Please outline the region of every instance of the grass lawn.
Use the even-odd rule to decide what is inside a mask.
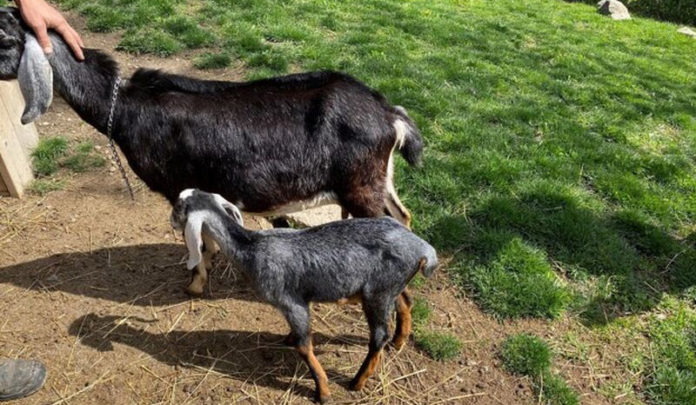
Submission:
[[[402,1],[390,0],[341,2],[314,0],[59,0],[63,7],[75,9],[87,17],[88,28],[99,31],[124,30],[122,50],[169,55],[188,48],[205,48],[194,62],[199,68],[218,68],[242,62],[251,78],[315,69],[335,69],[350,73],[384,93],[392,103],[405,106],[418,123],[427,144],[424,169],[412,170],[398,159],[397,186],[404,202],[415,216],[414,230],[432,242],[442,254],[453,258],[449,268],[454,281],[478,301],[482,309],[499,318],[538,317],[546,318],[571,317],[599,334],[622,328],[636,328],[651,339],[650,354],[635,350],[635,364],[640,362],[640,398],[655,403],[696,403],[696,326],[693,302],[696,297],[696,56],[696,41],[676,33],[677,26],[645,19],[616,22],[597,14],[592,6],[553,0],[444,0]]]

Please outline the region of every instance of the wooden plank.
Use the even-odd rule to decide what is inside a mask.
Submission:
[[[25,105],[23,97],[17,81],[13,80],[11,81],[0,81],[0,97],[4,101],[13,126],[15,135],[19,141],[26,156],[29,156],[38,143],[38,134],[34,124],[22,125],[20,121]]]
[[[29,158],[29,150],[35,143],[32,137],[36,132],[34,128],[23,128],[28,126],[21,125],[20,120],[24,102],[14,83],[14,88],[10,86],[1,86],[0,91],[0,175],[6,188],[11,196],[19,197],[23,195],[25,186],[33,180],[33,175]],[[20,141],[21,137],[29,138]]]
[[[9,195],[9,190],[7,190],[7,188],[1,176],[0,179],[0,196],[5,196]]]

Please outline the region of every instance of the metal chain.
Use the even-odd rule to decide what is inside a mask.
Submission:
[[[131,198],[133,201],[135,200],[134,193],[119,155],[118,155],[112,136],[112,132],[114,113],[116,103],[121,83],[121,79],[118,75],[115,80],[112,93],[111,104],[107,122],[107,134],[111,151],[126,185]]]

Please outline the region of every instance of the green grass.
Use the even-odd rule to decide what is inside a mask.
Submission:
[[[134,54],[149,53],[161,56],[169,56],[181,51],[184,47],[181,42],[177,41],[170,33],[161,31],[153,28],[152,29],[134,30],[127,31],[123,39],[117,49],[123,50]]]
[[[432,311],[427,301],[423,298],[417,297],[414,301],[411,311],[413,328],[413,335],[416,346],[425,352],[432,358],[439,361],[449,360],[458,356],[461,352],[463,345],[459,339],[454,335],[446,332],[432,331],[428,330],[427,326],[431,316]]]
[[[514,237],[500,248],[486,266],[474,266],[470,273],[466,271],[470,266],[462,266],[463,277],[468,278],[476,291],[476,296],[481,306],[485,309],[500,317],[518,317],[529,316],[554,318],[561,314],[570,301],[570,292],[562,286],[543,252],[528,245],[520,237]],[[499,239],[499,235],[495,235],[494,239]]]
[[[59,164],[59,160],[65,155],[68,150],[68,140],[62,137],[48,137],[46,138],[41,138],[32,153],[32,162],[34,170],[37,177],[43,177],[51,175],[58,170]]]
[[[455,336],[449,333],[427,331],[421,330],[416,330],[414,333],[416,345],[427,353],[432,358],[439,361],[448,360],[458,356],[460,354],[462,347],[461,341]]]
[[[555,405],[578,405],[580,402],[578,395],[573,389],[569,387],[565,380],[558,375],[546,373],[543,380],[539,381],[537,388],[548,404]]]
[[[247,66],[247,77],[256,78],[297,70],[334,69],[350,73],[386,95],[391,103],[405,106],[422,131],[426,144],[423,170],[408,169],[402,159],[396,159],[396,180],[401,198],[414,215],[414,230],[431,242],[443,256],[454,256],[449,270],[482,307],[499,317],[556,317],[565,312],[578,317],[590,327],[600,327],[626,315],[654,311],[664,300],[675,299],[692,309],[696,288],[696,163],[696,65],[696,41],[675,33],[676,26],[641,18],[619,23],[597,14],[594,6],[553,0],[437,0],[332,2],[317,0],[199,0],[60,0],[61,4],[84,14],[91,30],[126,30],[120,47],[129,51],[172,54],[188,48],[206,47],[206,52],[225,54]],[[663,373],[662,380],[681,381],[683,374],[675,357],[663,357],[674,367]],[[656,383],[649,391],[654,403],[673,394]],[[673,338],[685,345],[688,338],[678,334]]]
[[[32,181],[28,188],[29,191],[33,193],[38,195],[43,196],[51,192],[61,190],[65,188],[66,183],[64,180],[56,179],[51,179],[39,178]]]
[[[540,396],[544,398],[545,403],[564,405],[572,405],[580,403],[577,395],[562,378],[550,372],[552,357],[551,350],[546,342],[536,336],[525,334],[518,334],[508,338],[502,345],[501,356],[505,368],[512,373],[531,377],[535,389]]]
[[[652,341],[651,372],[648,379],[647,387],[648,395],[655,404],[696,404],[696,312],[685,304],[674,300],[668,300],[665,310],[667,313],[653,319],[649,331]]]
[[[522,375],[528,375],[536,378],[549,370],[552,355],[548,344],[536,336],[523,334],[510,337],[504,342],[501,354],[504,364],[508,371]]]
[[[38,144],[32,153],[32,161],[35,174],[40,178],[49,176],[55,173],[59,168],[63,167],[77,173],[84,172],[90,169],[104,166],[106,162],[104,158],[94,152],[94,144],[90,141],[85,141],[78,144],[71,149],[67,139],[62,136],[41,138]],[[44,194],[56,187],[62,188],[64,185],[60,180],[50,179],[49,180],[36,182],[32,185],[32,189],[40,194]]]
[[[426,300],[422,298],[418,297],[414,301],[412,309],[411,308],[412,321],[414,328],[418,329],[426,324],[430,317],[432,312]]]
[[[218,69],[226,67],[230,65],[232,61],[231,57],[226,53],[205,53],[195,58],[193,63],[196,68],[203,69]]]
[[[93,153],[94,146],[92,142],[86,141],[77,145],[74,153],[67,157],[61,162],[61,166],[65,167],[77,173],[85,172],[93,168],[103,167],[107,161],[103,157],[97,154]]]

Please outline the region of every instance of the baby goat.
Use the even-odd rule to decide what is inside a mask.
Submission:
[[[102,133],[106,133],[109,113],[113,112],[113,138],[123,152],[134,172],[154,191],[162,194],[173,204],[182,190],[193,187],[221,194],[244,211],[264,215],[282,214],[333,202],[342,205],[344,216],[363,217],[392,216],[408,226],[411,216],[400,201],[393,184],[393,151],[397,148],[410,165],[420,163],[423,145],[418,129],[403,108],[391,106],[383,96],[350,76],[334,72],[298,74],[250,82],[204,81],[147,69],[138,69],[131,78],[120,83],[118,66],[109,56],[97,50],[84,49],[85,62],[78,62],[60,37],[51,32],[53,52],[47,59],[36,40],[21,22],[15,9],[0,7],[0,79],[18,78],[28,104],[21,122],[31,122],[49,107],[54,88],[83,119]],[[201,295],[206,280],[205,265],[195,274],[188,292]]]
[[[361,390],[379,362],[381,352],[389,337],[388,322],[396,304],[397,319],[393,343],[398,350],[403,346],[411,331],[411,300],[406,289],[408,283],[419,270],[428,278],[438,265],[435,249],[392,218],[368,218],[344,220],[302,230],[279,229],[253,232],[243,228],[241,214],[237,207],[218,195],[189,189],[182,192],[173,209],[171,221],[175,229],[183,230],[189,253],[188,267],[193,269],[202,259],[203,235],[215,240],[223,252],[250,280],[258,295],[283,313],[291,329],[286,342],[295,346],[309,368],[316,385],[316,397],[321,403],[330,397],[327,376],[314,355],[311,338],[309,302],[361,302],[370,328],[369,352],[360,369],[350,384],[352,390]]]

